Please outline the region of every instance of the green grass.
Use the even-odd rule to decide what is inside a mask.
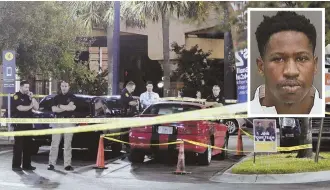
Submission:
[[[319,153],[324,159],[319,158],[319,162],[317,163],[314,162],[314,159],[304,159],[294,158],[298,154],[280,154],[260,155],[256,156],[255,165],[253,162],[253,157],[249,158],[238,164],[232,168],[232,173],[237,174],[286,174],[293,173],[310,172],[330,170],[330,153]]]

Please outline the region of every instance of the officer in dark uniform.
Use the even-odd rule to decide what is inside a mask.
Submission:
[[[122,91],[120,96],[122,109],[122,116],[125,117],[130,117],[134,116],[134,110],[137,105],[138,107],[138,101],[133,98],[132,94],[134,91],[136,86],[134,82],[131,81],[127,83],[125,88]]]
[[[221,89],[220,88],[218,85],[214,85],[212,91],[213,91],[212,95],[208,96],[206,100],[208,102],[213,102],[222,103],[220,104],[225,105],[225,98],[222,96],[220,94]]]
[[[12,118],[32,118],[33,114],[32,109],[37,110],[39,109],[39,105],[36,99],[32,98],[33,93],[29,91],[29,83],[26,81],[22,81],[20,84],[20,88],[19,92],[16,92],[13,97],[11,102]],[[35,170],[36,168],[31,165],[31,154],[32,138],[29,136],[15,136],[14,138],[15,140],[13,150],[12,170],[17,171],[22,171],[22,168],[26,170]],[[32,130],[33,125],[31,124],[14,124],[14,131]],[[23,163],[22,160],[22,153],[23,155]]]
[[[134,82],[131,81],[127,83],[125,88],[122,91],[120,97],[122,109],[122,117],[133,117],[134,115],[134,107],[138,106],[138,101],[136,100],[132,97],[132,92],[134,92],[136,86]],[[128,133],[121,136],[123,141],[128,142],[129,142],[129,137]],[[129,130],[129,129],[124,128],[120,130],[123,132],[125,132]],[[126,144],[126,148],[128,152],[129,150],[129,145]]]

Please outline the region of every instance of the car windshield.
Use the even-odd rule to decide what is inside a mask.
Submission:
[[[53,110],[51,109],[53,102],[53,98],[55,97],[46,97],[42,100],[41,101],[39,106],[39,110],[41,111],[50,112]]]
[[[179,113],[183,112],[197,110],[202,108],[199,106],[183,104],[154,104],[156,105],[152,105],[145,110],[142,114],[143,115],[151,114],[154,115],[154,114],[161,115],[172,114]]]

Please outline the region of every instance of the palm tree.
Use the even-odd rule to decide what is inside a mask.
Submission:
[[[149,20],[157,23],[160,19],[162,23],[163,47],[163,59],[164,81],[164,97],[169,96],[170,88],[170,51],[169,32],[170,18],[175,15],[177,18],[187,16],[189,12],[189,5],[191,5],[191,2],[169,1],[126,1],[122,3],[123,10],[124,10],[123,14],[129,17],[134,15],[140,20],[145,22]]]
[[[95,26],[102,27],[107,30],[108,68],[109,72],[108,77],[108,95],[117,94],[118,86],[118,74],[117,70],[119,62],[119,42],[120,31],[119,27],[120,23],[119,19],[121,20],[125,20],[127,26],[140,27],[146,26],[143,20],[139,20],[133,15],[126,15],[125,18],[119,13],[120,6],[118,6],[120,2],[102,1],[75,1],[70,3],[70,5],[73,17],[77,18],[77,21],[81,23],[87,29],[91,31]],[[115,15],[115,11],[117,14]]]

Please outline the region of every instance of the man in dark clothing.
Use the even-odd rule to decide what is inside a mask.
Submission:
[[[219,103],[223,105],[225,105],[225,98],[222,96],[220,94],[221,89],[220,88],[218,85],[214,85],[212,91],[213,93],[209,96],[207,97],[206,101],[209,102],[214,102]]]
[[[266,138],[266,141],[275,141],[275,137],[276,133],[274,126],[274,125],[271,121],[266,129],[267,134],[268,138]]]
[[[132,94],[132,92],[134,92],[136,86],[134,82],[131,81],[127,83],[126,86],[122,91],[120,96],[121,98],[122,113],[122,117],[132,117],[134,114],[134,107],[138,106],[138,101],[133,99]],[[128,134],[121,135],[123,141],[128,142],[129,142],[129,134],[127,133]],[[123,128],[122,127],[121,132],[126,132],[130,129],[124,128]],[[130,145],[126,144],[126,151],[129,151],[129,146]]]
[[[256,139],[256,141],[264,141],[264,139],[262,137],[264,131],[264,127],[262,126],[260,121],[258,121],[256,127],[255,125],[255,130],[254,135]]]
[[[127,117],[132,117],[134,113],[133,114],[134,107],[138,106],[138,101],[133,98],[132,94],[134,91],[136,86],[134,82],[131,81],[127,83],[125,88],[122,91],[120,96],[121,104],[123,112],[122,116]]]
[[[32,118],[33,114],[32,110],[38,110],[39,106],[38,102],[33,97],[33,93],[29,91],[29,83],[26,81],[22,81],[20,84],[20,91],[15,93],[11,101],[12,102],[11,106],[12,114],[11,114],[13,118]],[[21,171],[22,169],[26,170],[35,170],[36,168],[31,165],[31,151],[30,149],[32,145],[32,138],[29,136],[14,136],[15,141],[13,151],[12,170],[17,171]],[[31,124],[14,124],[14,131],[32,130],[33,125]],[[22,153],[23,155],[23,164],[22,161]],[[22,168],[21,167],[22,164]]]

